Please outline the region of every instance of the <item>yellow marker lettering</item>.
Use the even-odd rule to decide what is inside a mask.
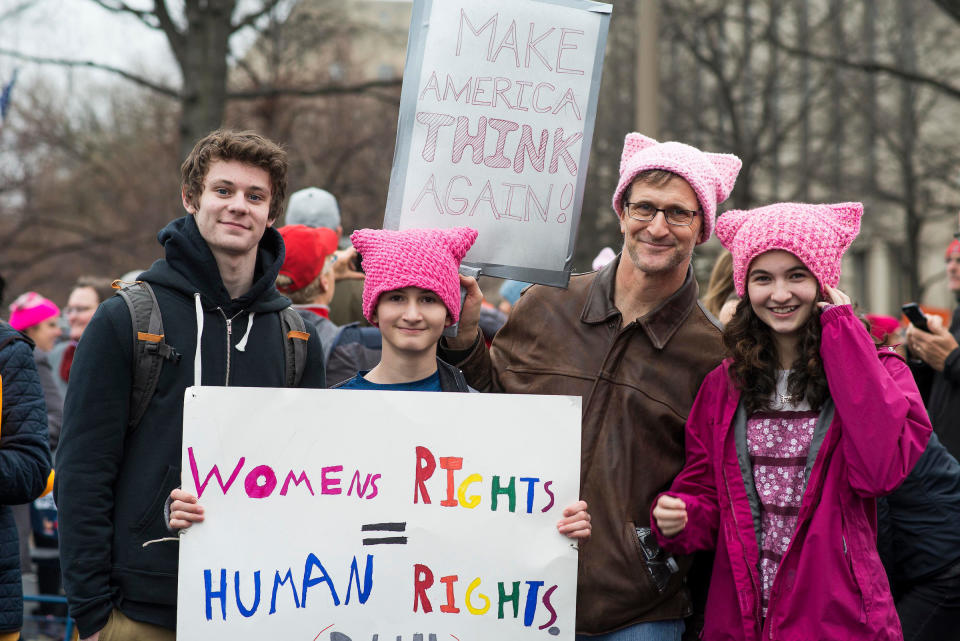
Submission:
[[[482,476],[475,473],[470,475],[462,482],[458,488],[458,497],[460,505],[467,508],[475,508],[481,502],[481,496],[474,494],[468,499],[466,496],[466,491],[469,485],[482,481]]]
[[[471,596],[474,590],[479,587],[481,580],[478,576],[470,583],[466,592],[465,599],[466,607],[471,614],[478,615],[483,615],[490,609],[490,601],[488,597],[482,593],[478,593],[479,598],[483,601],[484,604],[482,608],[477,608],[473,606]]]

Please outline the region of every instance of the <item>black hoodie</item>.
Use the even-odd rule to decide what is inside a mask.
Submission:
[[[102,629],[113,606],[132,619],[176,629],[178,543],[162,542],[143,547],[143,543],[170,535],[163,518],[163,504],[172,489],[179,486],[184,390],[193,384],[198,328],[195,296],[199,294],[203,315],[201,348],[203,385],[283,387],[285,373],[283,340],[278,311],[290,305],[273,284],[284,259],[282,237],[268,227],[259,245],[253,285],[247,293],[232,301],[222,282],[217,265],[191,214],[170,223],[157,235],[166,255],[140,277],[154,287],[163,319],[166,342],[181,356],[178,362],[164,361],[157,389],[139,426],[127,431],[134,354],[132,322],[124,301],[116,296],[102,303],[84,333],[75,355],[65,403],[63,428],[58,452],[55,494],[59,510],[61,565],[72,616],[77,620],[81,639]],[[324,388],[322,347],[314,329],[310,326],[306,367],[300,387]],[[244,351],[237,349],[250,327]]]

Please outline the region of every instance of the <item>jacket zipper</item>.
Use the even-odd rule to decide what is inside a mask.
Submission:
[[[232,335],[232,321],[244,311],[242,310],[233,316],[234,317],[227,318],[223,309],[218,307],[218,309],[225,320],[226,330],[226,372],[224,385],[229,386],[231,363]]]
[[[755,621],[762,634],[762,628],[761,611],[762,607],[760,590],[758,588],[757,582],[749,563],[746,563],[754,593],[755,599]],[[741,547],[745,547],[741,535],[727,475],[725,469],[723,469],[723,479],[729,503],[731,507],[731,514]]]

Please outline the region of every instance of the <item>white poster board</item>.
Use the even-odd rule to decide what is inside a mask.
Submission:
[[[560,286],[567,284],[572,266],[574,243],[581,210],[611,5],[585,0],[414,0],[393,168],[384,222],[386,229],[471,227],[480,235],[463,262],[489,275]]]
[[[555,531],[563,508],[579,497],[580,397],[368,391],[193,387],[185,391],[182,487],[199,496],[207,519],[181,535],[177,638],[181,641],[276,639],[304,641],[414,640],[470,641],[574,638],[577,555],[575,543]]]

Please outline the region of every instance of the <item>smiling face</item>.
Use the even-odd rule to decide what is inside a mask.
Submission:
[[[70,294],[65,312],[70,329],[70,340],[79,341],[83,332],[95,313],[100,302],[96,290],[92,287],[77,287]]]
[[[444,329],[452,323],[449,313],[439,296],[432,291],[412,286],[385,292],[380,295],[372,317],[373,322],[378,325],[386,348],[414,355],[422,354],[430,350],[434,351]]]
[[[747,291],[753,311],[762,322],[771,328],[775,334],[784,337],[794,337],[811,316],[818,298],[819,285],[815,277],[794,254],[782,250],[773,250],[762,254],[752,261],[747,278]]]
[[[269,218],[271,197],[270,188],[270,176],[266,170],[250,164],[232,160],[216,160],[211,163],[203,183],[203,190],[196,205],[190,201],[184,191],[182,204],[189,213],[194,214],[199,231],[216,257],[255,256],[258,244],[266,228],[273,223]]]
[[[25,329],[24,333],[35,342],[37,348],[48,353],[54,347],[57,338],[61,337],[62,331],[59,322],[59,317],[54,316]]]
[[[638,221],[629,217],[625,206],[620,215],[620,227],[624,237],[624,252],[636,269],[650,275],[665,275],[678,271],[685,274],[703,224],[703,213],[697,213],[691,226],[668,225],[663,212],[657,212],[653,220],[646,222]],[[639,180],[634,181],[627,192],[626,201],[633,203],[647,202],[656,208],[665,209],[673,208],[699,211],[700,207],[695,193],[688,183],[678,175],[660,184],[653,184]]]

